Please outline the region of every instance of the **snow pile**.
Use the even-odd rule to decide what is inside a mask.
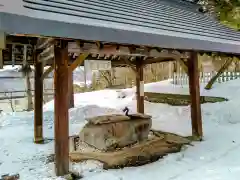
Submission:
[[[240,91],[240,80],[236,80],[221,84],[216,84],[213,90],[207,91],[201,86],[201,95],[218,96],[229,98],[229,101],[220,103],[208,104],[203,104],[202,108],[204,136],[204,141],[200,143],[196,143],[182,152],[176,154],[172,154],[154,163],[139,167],[127,168],[119,170],[104,171],[100,162],[88,161],[72,166],[84,175],[84,179],[91,180],[111,179],[116,180],[131,180],[136,179],[143,180],[147,180],[153,177],[161,177],[162,180],[184,180],[188,179],[201,180],[211,180],[215,179],[222,180],[235,180],[239,179],[240,173],[240,158],[239,154],[240,148],[240,110],[240,96],[238,95]],[[33,112],[29,112],[9,114],[2,114],[0,118],[0,174],[11,173],[20,173],[21,179],[28,180],[52,180],[57,178],[54,175],[54,165],[51,161],[51,156],[54,152],[53,145],[54,124],[53,118],[54,102],[52,101],[44,105],[44,137],[49,139],[47,143],[42,145],[35,145],[33,142]],[[125,106],[129,107],[131,112],[136,112],[135,88],[121,90],[104,90],[79,94],[75,94],[75,101],[76,107],[69,110],[70,135],[77,134],[86,122],[84,118],[92,116],[115,113],[123,113],[122,110]],[[153,128],[155,129],[177,133],[183,135],[191,135],[190,107],[175,107],[164,104],[157,104],[145,102],[145,112],[153,116]],[[167,80],[162,82],[147,84],[145,86],[146,91],[153,92],[178,93],[185,94],[189,93],[188,86],[174,86]]]

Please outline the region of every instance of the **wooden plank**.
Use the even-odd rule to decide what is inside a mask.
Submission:
[[[55,67],[54,81],[55,89],[55,100],[54,111],[55,117],[54,115],[55,127],[55,166],[56,174],[57,176],[61,176],[69,173],[69,144],[68,140],[69,130],[68,114],[69,100],[69,96],[67,96],[68,92],[68,53],[67,48],[61,47],[63,48],[56,47],[54,48],[55,60]]]
[[[198,60],[198,56],[196,52],[191,52],[190,59],[189,57],[188,63],[189,81],[189,85],[191,104],[191,113],[192,129],[192,133],[194,137],[201,140],[203,135],[202,126],[201,108],[200,99],[199,77]]]
[[[143,59],[141,58],[137,58],[136,63],[136,88],[137,104],[137,112],[140,113],[144,113],[144,88],[143,71]]]
[[[34,112],[35,110],[34,117],[34,142],[37,143],[42,143],[43,141],[43,102],[43,82],[41,78],[43,70],[42,65],[42,64],[37,61],[38,54],[36,51],[34,54],[35,70],[35,74],[34,78],[35,78],[34,84],[35,88],[34,103]]]
[[[69,76],[68,88],[69,96],[69,108],[73,108],[74,106],[74,93],[73,78],[73,72],[69,70],[68,76]]]
[[[79,55],[77,59],[73,62],[69,68],[69,69],[72,73],[79,65],[83,63],[86,58],[87,58],[89,54],[83,54]]]

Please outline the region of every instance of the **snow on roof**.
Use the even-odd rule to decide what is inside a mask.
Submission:
[[[222,25],[211,18],[197,11],[197,5],[193,3],[189,3],[178,0],[173,0],[169,1],[163,0],[134,0],[130,1],[126,0],[74,0],[70,1],[66,0],[14,0],[14,7],[11,2],[7,0],[2,0],[2,6],[0,8],[0,29],[10,33],[36,34],[41,35],[57,37],[63,37],[88,40],[95,40],[122,43],[155,46],[166,48],[192,50],[215,51],[220,52],[240,54],[240,33],[230,29]]]

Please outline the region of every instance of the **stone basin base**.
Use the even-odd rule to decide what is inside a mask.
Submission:
[[[94,119],[88,119],[89,123],[85,125],[85,126],[79,134],[80,140],[100,150],[105,151],[110,151],[116,148],[121,148],[144,140],[148,138],[148,136],[151,126],[152,122],[150,116],[138,116],[130,115],[132,116],[114,115],[108,116],[94,117]],[[98,121],[99,118],[102,121]]]

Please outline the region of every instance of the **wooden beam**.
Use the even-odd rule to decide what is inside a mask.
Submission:
[[[96,55],[99,55],[100,57],[105,56],[121,56],[142,57],[153,57],[151,58],[158,57],[162,57],[183,58],[187,56],[177,51],[167,50],[156,50],[156,48],[144,47],[135,46],[129,45],[113,44],[101,43],[101,47],[94,42],[82,42],[81,46],[76,42],[69,42],[68,45],[68,51],[71,53],[85,54],[88,53]]]
[[[79,55],[77,59],[70,65],[69,70],[72,72],[81,64],[83,63],[86,58],[87,58],[89,54],[82,54],[80,55]]]
[[[193,137],[198,139],[201,140],[203,135],[202,126],[201,108],[200,99],[199,77],[198,60],[198,54],[195,52],[191,52],[190,59],[189,57],[188,63],[189,81],[189,87],[191,103],[191,115],[192,127],[192,131]]]
[[[52,64],[47,70],[46,69],[42,75],[41,79],[44,80],[54,69],[54,64]]]
[[[69,76],[68,88],[69,96],[69,108],[73,108],[74,106],[74,93],[73,78],[73,72],[69,70],[68,76]]]
[[[141,58],[137,58],[136,63],[136,88],[137,104],[137,109],[138,113],[144,113],[144,89],[143,72],[143,58],[139,57]]]
[[[229,67],[232,62],[234,58],[228,58],[227,60],[223,65],[218,71],[216,75],[212,77],[208,83],[205,87],[206,90],[210,90],[212,87],[214,83],[223,72]]]
[[[43,99],[43,82],[41,78],[43,70],[42,65],[41,63],[37,61],[38,53],[36,52],[34,52],[34,60],[35,70],[35,74],[34,79],[35,77],[34,86],[34,91],[35,89],[34,98],[34,137],[34,142],[37,143],[42,143],[44,139],[43,138]]]
[[[68,118],[69,120],[68,111],[69,104],[68,87],[68,53],[67,48],[63,46],[62,48],[56,47],[54,48],[55,60],[55,69],[54,79],[55,91],[54,111],[55,117],[54,115],[55,127],[55,166],[56,174],[57,176],[61,176],[69,173],[69,143],[68,139],[69,133],[69,125]]]
[[[156,63],[166,62],[175,61],[175,59],[173,58],[169,58],[159,57],[157,58],[153,58],[144,60],[143,63],[144,65]]]

